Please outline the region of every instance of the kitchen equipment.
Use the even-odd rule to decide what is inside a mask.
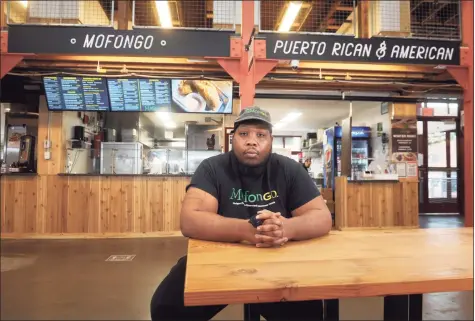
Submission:
[[[5,158],[4,156],[6,167],[8,168],[15,162],[17,162],[19,157],[21,137],[27,133],[27,126],[17,126],[7,125],[7,131],[5,149]]]
[[[103,131],[103,141],[106,142],[116,142],[116,129],[106,128],[104,128]]]
[[[36,137],[29,135],[23,135],[20,139],[20,147],[19,152],[18,165],[20,172],[35,172],[35,155]]]
[[[111,142],[101,142],[101,155],[100,174],[143,174],[143,161],[142,157],[143,153],[143,145],[139,143]]]
[[[84,141],[85,139],[85,127],[83,126],[74,126],[73,129],[73,139],[75,140]]]

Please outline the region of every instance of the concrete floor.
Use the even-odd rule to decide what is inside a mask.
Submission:
[[[186,253],[187,240],[183,238],[176,237],[170,238],[67,240],[1,240],[1,320],[8,320],[94,320],[150,320],[149,311],[150,298],[156,287],[179,257]],[[439,293],[424,296],[424,320],[473,320],[473,292],[468,293]],[[242,319],[242,311],[240,306],[231,306],[214,319],[219,320]],[[110,255],[136,255],[131,262],[105,262]]]

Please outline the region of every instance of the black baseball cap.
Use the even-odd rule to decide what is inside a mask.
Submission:
[[[238,129],[237,128],[241,123],[254,120],[255,121],[259,121],[264,123],[268,125],[270,130],[272,129],[272,125],[271,120],[270,113],[256,106],[254,106],[243,109],[240,114],[237,118],[234,123],[234,130]]]

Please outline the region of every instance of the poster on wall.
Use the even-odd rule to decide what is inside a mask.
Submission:
[[[325,133],[326,141],[324,145],[324,165],[323,163],[324,171],[324,188],[333,188],[333,183],[334,179],[333,175],[334,161],[333,153],[334,139],[334,131],[333,127],[326,130]]]
[[[232,102],[233,85],[232,81],[191,80],[179,79],[174,79],[172,82],[172,112],[181,113],[202,113],[231,114],[232,110],[233,100]]]
[[[407,162],[406,165],[406,171],[407,177],[416,178],[418,177],[418,166],[417,162]]]
[[[392,161],[397,163],[400,162],[417,162],[417,124],[415,119],[405,120],[393,120],[392,125]]]

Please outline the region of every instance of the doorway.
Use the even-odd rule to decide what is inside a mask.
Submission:
[[[459,191],[460,185],[459,177],[461,177],[458,153],[458,142],[459,124],[455,118],[447,118],[445,119],[426,119],[418,120],[419,176],[420,174],[419,195],[420,202],[419,211],[422,214],[460,214],[461,210],[459,200],[460,195]]]

